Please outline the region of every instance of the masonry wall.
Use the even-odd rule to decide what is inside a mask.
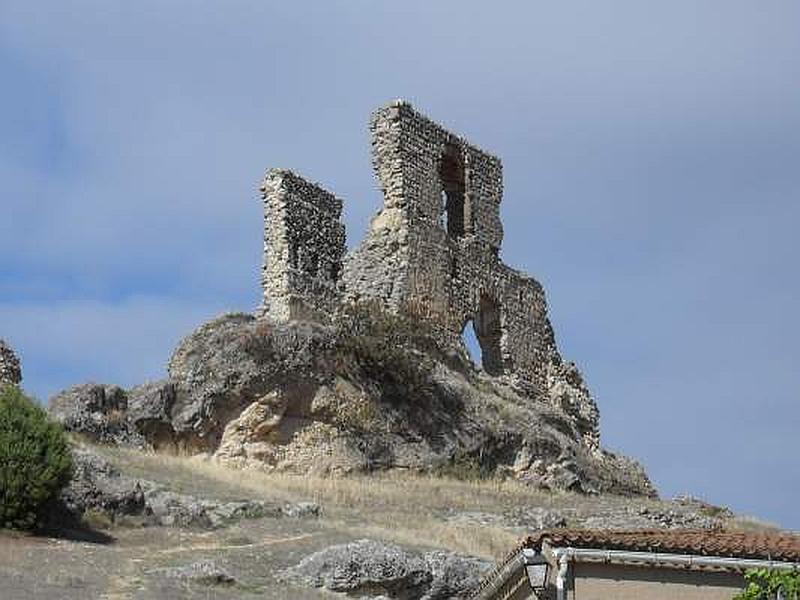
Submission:
[[[503,235],[499,212],[502,195],[502,166],[500,160],[472,145],[423,116],[406,103],[399,102],[377,111],[371,120],[374,168],[384,196],[384,206],[372,222],[366,239],[346,262],[344,277],[348,298],[377,298],[393,309],[408,307],[439,324],[448,342],[459,344],[464,327],[473,322],[483,350],[485,370],[492,374],[515,374],[544,388],[547,380],[547,364],[558,359],[542,288],[535,280],[503,264],[499,257]],[[453,209],[453,197],[461,196],[461,205]]]
[[[268,172],[261,188],[265,211],[264,264],[262,272],[263,298],[262,313],[277,320],[302,319],[324,320],[335,311],[339,303],[338,282],[340,278],[345,247],[345,230],[340,221],[342,202],[332,194],[289,171],[273,169]]]

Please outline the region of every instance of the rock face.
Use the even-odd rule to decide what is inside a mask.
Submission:
[[[306,558],[286,573],[286,578],[313,587],[321,588],[355,597],[378,597],[407,600],[433,600],[464,597],[478,582],[481,576],[493,566],[490,562],[449,552],[439,551],[417,554],[405,550],[396,545],[364,539],[356,542],[329,547]]]
[[[52,417],[63,424],[66,430],[78,432],[95,441],[136,445],[142,445],[145,440],[130,427],[128,415],[128,397],[125,391],[118,386],[89,383],[72,387],[57,394],[49,400],[49,411]]]
[[[652,495],[654,491],[640,466],[626,458],[587,446],[569,414],[549,402],[537,400],[510,381],[488,376],[474,368],[466,357],[438,348],[421,323],[372,310],[337,318],[331,326],[305,322],[273,323],[244,314],[226,315],[204,325],[180,343],[169,363],[170,380],[126,393],[127,411],[116,418],[121,428],[155,445],[168,443],[188,451],[209,453],[235,464],[302,473],[362,472],[398,468],[469,477],[503,474],[542,488]],[[97,415],[119,391],[83,385],[53,398],[50,409],[70,428],[97,432]]]
[[[155,525],[201,529],[216,529],[244,519],[253,519],[265,517],[303,519],[320,517],[322,507],[312,502],[288,503],[280,504],[251,499],[225,502],[176,493],[150,481],[131,478],[123,475],[103,457],[87,446],[81,445],[73,448],[73,477],[68,486],[63,489],[53,515],[54,522],[78,522],[89,512],[100,513],[112,523],[127,517],[140,517],[142,522]]]
[[[0,385],[4,384],[19,385],[22,380],[22,375],[19,360],[13,351],[4,340],[0,339]]]

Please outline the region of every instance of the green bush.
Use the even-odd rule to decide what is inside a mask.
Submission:
[[[72,466],[68,441],[60,425],[50,420],[46,412],[20,391],[16,386],[0,385],[0,528],[31,529],[40,522],[49,503],[70,479]]]
[[[787,600],[795,600],[800,598],[800,573],[793,570],[771,570],[762,568],[749,570],[744,574],[747,585],[743,591],[735,596],[733,600],[769,600],[777,598],[779,594]]]

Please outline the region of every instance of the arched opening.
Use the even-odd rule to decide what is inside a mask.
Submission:
[[[503,364],[501,348],[501,339],[502,333],[499,307],[490,296],[482,295],[480,301],[479,310],[474,319],[468,319],[462,329],[462,339],[473,362],[480,365],[487,374],[494,375],[499,375],[503,373]]]
[[[466,233],[465,209],[465,173],[463,161],[460,149],[455,144],[447,144],[441,158],[439,168],[439,176],[442,190],[443,212],[443,226],[448,235],[454,238],[461,238]]]

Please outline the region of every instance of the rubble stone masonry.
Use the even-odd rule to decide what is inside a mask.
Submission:
[[[340,277],[345,246],[345,230],[340,221],[342,202],[332,194],[286,170],[273,169],[268,172],[261,188],[265,209],[264,264],[262,276],[264,299],[262,310],[265,315],[277,320],[305,319],[322,320],[334,312],[340,301],[337,285]]]

